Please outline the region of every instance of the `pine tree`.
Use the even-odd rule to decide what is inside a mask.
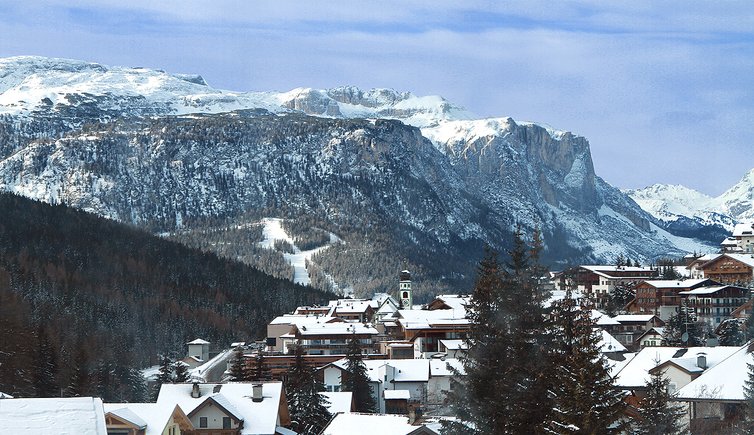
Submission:
[[[170,358],[166,355],[159,355],[160,365],[158,373],[152,394],[153,400],[156,400],[159,394],[160,389],[163,384],[172,383],[174,379],[173,374],[173,363]]]
[[[745,338],[746,334],[744,329],[745,325],[745,319],[731,318],[723,321],[719,326],[717,330],[718,334],[719,345],[724,346],[742,346],[745,342]]]
[[[40,326],[37,331],[37,346],[33,363],[33,384],[35,397],[56,397],[60,395],[60,390],[57,378],[58,374],[57,353],[51,344],[46,329]]]
[[[68,397],[79,397],[89,395],[91,390],[91,378],[92,376],[89,367],[89,358],[83,346],[78,346],[76,354],[74,358],[73,365],[68,384],[65,391],[65,395]]]
[[[269,368],[266,363],[264,354],[262,350],[259,350],[254,358],[253,365],[250,370],[248,375],[250,380],[255,381],[267,381],[272,379],[271,372]]]
[[[243,348],[239,346],[235,348],[234,353],[232,357],[231,366],[229,371],[230,379],[238,382],[250,380],[248,377],[248,372],[246,367]]]
[[[302,348],[298,345],[296,348],[294,365],[289,372],[286,387],[286,392],[291,420],[291,428],[301,434],[314,435],[319,434],[332,417],[327,408],[329,402],[320,392],[324,391],[324,385],[316,377],[312,368],[305,363]]]
[[[527,249],[519,228],[514,235],[513,246],[509,253],[510,259],[504,271],[498,262],[497,254],[488,248],[478,268],[478,277],[466,312],[471,327],[466,340],[468,351],[462,359],[465,375],[456,379],[456,388],[448,394],[449,401],[460,422],[443,422],[443,432],[452,434],[469,433],[483,434],[526,433],[543,433],[549,431],[553,405],[551,386],[553,375],[549,360],[552,338],[543,306],[547,295],[539,284],[545,270],[537,264],[541,245],[535,233],[533,248]]]
[[[180,360],[173,361],[172,367],[174,375],[173,379],[173,383],[183,383],[188,382],[189,378],[189,373],[187,364]]]
[[[614,389],[605,357],[601,355],[599,347],[601,335],[596,328],[596,320],[591,317],[591,308],[586,301],[578,301],[572,297],[571,292],[568,288],[564,299],[555,304],[553,316],[558,338],[552,359],[552,363],[556,370],[553,389],[555,396],[555,411],[551,428],[557,434],[620,434],[625,428],[619,422],[625,408],[620,392]]]
[[[668,390],[669,380],[664,376],[664,372],[660,371],[652,372],[646,385],[647,389],[647,394],[641,401],[639,405],[639,409],[641,416],[640,420],[635,424],[640,434],[655,435],[673,435],[683,433],[684,428],[682,427],[680,422],[685,413],[682,407],[670,401],[671,396]]]
[[[666,323],[663,333],[662,342],[663,346],[704,346],[706,343],[706,336],[705,325],[697,320],[693,310],[686,307],[682,306],[678,312],[670,317]],[[684,334],[688,334],[686,340],[684,340]]]
[[[355,411],[369,413],[376,411],[376,406],[371,385],[369,383],[369,378],[366,367],[364,363],[360,344],[355,337],[349,340],[345,358],[346,359],[345,368],[348,373],[343,382],[343,391],[348,391],[352,392]]]

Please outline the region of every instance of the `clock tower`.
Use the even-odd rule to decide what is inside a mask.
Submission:
[[[399,301],[401,309],[412,309],[413,305],[412,293],[411,284],[411,278],[409,270],[404,270],[400,272],[399,291]]]

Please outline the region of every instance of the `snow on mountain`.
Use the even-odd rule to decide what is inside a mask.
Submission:
[[[663,222],[673,222],[684,218],[692,220],[704,225],[719,225],[731,232],[736,224],[754,219],[754,169],[747,174],[735,185],[718,197],[712,197],[680,185],[666,185],[658,184],[642,189],[624,191],[645,210]]]
[[[181,225],[185,219],[231,214],[281,203],[337,210],[345,201],[355,207],[368,207],[387,221],[401,222],[412,241],[424,236],[441,243],[481,241],[497,245],[517,223],[541,230],[558,258],[604,260],[619,254],[641,260],[688,251],[689,241],[657,236],[651,217],[625,195],[595,175],[587,139],[539,124],[504,118],[475,119],[474,115],[438,96],[420,96],[388,89],[362,90],[353,86],[328,89],[299,88],[286,92],[231,92],[211,88],[200,76],[174,74],[142,68],[107,67],[96,63],[35,57],[0,58],[0,112],[16,119],[51,122],[19,135],[12,127],[6,134],[16,142],[0,143],[0,187],[50,202],[65,202],[110,217],[139,224],[150,223]],[[96,125],[81,133],[77,130],[90,120],[120,120],[99,130]],[[693,194],[686,193],[685,207],[691,207]],[[48,141],[23,141],[24,134]],[[252,114],[231,111],[263,109]],[[233,112],[213,118],[201,115]]]

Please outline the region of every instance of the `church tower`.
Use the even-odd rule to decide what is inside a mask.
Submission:
[[[411,276],[409,270],[404,270],[400,272],[399,291],[399,301],[401,309],[412,309],[413,305],[412,293],[411,284]]]

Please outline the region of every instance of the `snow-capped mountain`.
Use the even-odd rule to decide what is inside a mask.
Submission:
[[[666,185],[658,184],[642,189],[624,191],[639,205],[658,219],[669,224],[684,222],[688,224],[692,221],[695,225],[710,227],[716,226],[724,228],[728,232],[732,231],[737,223],[754,220],[754,168],[736,184],[718,197],[712,197],[680,185]]]
[[[199,76],[178,75],[141,68],[122,68],[69,60],[25,57],[0,60],[0,188],[46,201],[67,203],[105,216],[161,230],[190,227],[209,218],[233,219],[262,210],[284,210],[290,218],[318,216],[332,230],[342,226],[364,235],[363,246],[375,246],[369,228],[388,225],[391,238],[386,246],[413,245],[417,264],[430,269],[444,267],[442,275],[458,273],[454,267],[474,257],[484,243],[503,248],[517,223],[529,231],[537,228],[544,234],[549,260],[566,262],[612,260],[617,255],[642,260],[706,249],[705,244],[668,233],[659,226],[660,222],[594,173],[588,140],[572,133],[507,118],[481,119],[438,96],[421,97],[386,89],[361,90],[353,87],[318,90],[301,88],[286,92],[231,92],[213,89]],[[351,248],[360,241],[344,240]]]

